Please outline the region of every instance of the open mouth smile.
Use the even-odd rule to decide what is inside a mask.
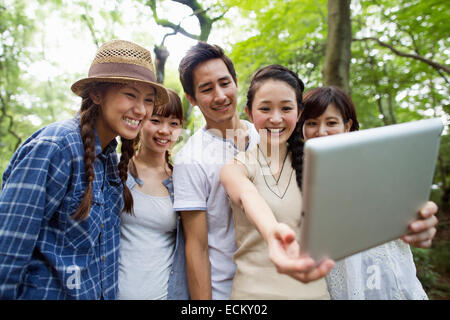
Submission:
[[[141,120],[137,120],[125,117],[123,117],[122,120],[129,126],[133,128],[138,128],[141,122]]]
[[[166,146],[170,141],[169,139],[164,139],[154,138],[154,140],[156,143],[157,144],[162,146]]]
[[[219,112],[223,112],[227,111],[230,107],[231,106],[231,102],[225,105],[212,107],[213,110]]]
[[[283,134],[283,133],[285,130],[285,128],[266,128],[270,135],[279,135]]]

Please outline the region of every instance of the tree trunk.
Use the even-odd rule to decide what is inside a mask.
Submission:
[[[161,44],[162,45],[154,45],[155,63],[157,76],[157,80],[159,83],[163,83],[165,76],[165,64],[169,54],[168,50],[164,46],[164,42],[167,36],[174,35],[178,33],[182,34],[190,38],[200,41],[207,41],[212,28],[213,23],[222,18],[226,11],[221,15],[215,18],[211,18],[207,14],[208,9],[204,9],[196,0],[187,0],[183,1],[179,0],[172,0],[172,1],[181,3],[191,8],[199,23],[200,29],[201,31],[199,35],[191,33],[181,27],[181,22],[178,24],[173,23],[168,20],[159,18],[157,13],[156,0],[151,0],[146,3],[151,9],[153,13],[153,16],[157,24],[173,30],[173,32],[165,35]]]
[[[165,74],[165,64],[169,55],[167,48],[163,46],[159,46],[155,45],[154,47],[155,59],[156,74],[157,78],[157,82],[162,84],[164,82]]]
[[[348,93],[350,92],[349,83],[349,73],[351,54],[351,41],[352,39],[350,13],[350,4],[351,0],[328,0],[328,30],[326,54],[322,72],[324,85],[334,85],[339,87]]]

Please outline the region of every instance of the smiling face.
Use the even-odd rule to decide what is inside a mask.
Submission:
[[[159,115],[153,114],[149,120],[145,122],[141,132],[141,148],[145,148],[150,151],[156,153],[164,153],[168,150],[171,149],[180,134],[181,130],[181,121],[173,115],[166,117]]]
[[[220,59],[211,59],[199,64],[194,70],[193,77],[195,97],[186,96],[192,105],[198,105],[205,119],[208,128],[221,128],[235,116],[238,88],[224,62]]]
[[[340,111],[334,104],[330,104],[322,114],[316,118],[306,119],[302,128],[305,141],[312,138],[349,132],[352,125],[352,121],[350,118],[346,123],[344,120]]]
[[[152,114],[155,98],[155,90],[151,85],[136,83],[135,84],[119,85],[114,85],[108,88],[104,93],[96,92],[91,92],[90,96],[93,102],[101,106],[101,113],[96,124],[96,128],[103,148],[113,139],[118,136],[128,139],[134,139],[137,135],[142,126],[144,121]]]
[[[284,81],[269,79],[262,83],[255,93],[252,104],[251,113],[247,106],[246,111],[256,128],[260,133],[261,139],[261,143],[266,142],[273,147],[276,145],[285,145],[295,128],[299,115],[296,96],[294,89]],[[266,136],[268,141],[263,141]]]

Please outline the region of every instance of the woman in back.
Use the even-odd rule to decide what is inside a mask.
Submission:
[[[398,239],[356,254],[336,262],[335,266],[326,278],[331,299],[383,299],[387,300],[398,299],[428,299],[416,274],[416,270],[409,245],[400,239]],[[338,134],[351,131],[355,131],[359,129],[356,113],[352,100],[347,94],[337,87],[322,87],[311,90],[304,95],[304,108],[297,127],[302,129],[301,136],[305,141],[317,137]],[[419,241],[419,246],[426,244]],[[407,235],[403,240],[409,240]]]

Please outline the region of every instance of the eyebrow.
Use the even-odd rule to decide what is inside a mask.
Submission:
[[[286,99],[279,102],[284,103],[292,103],[295,101],[290,99]],[[274,101],[268,100],[262,100],[261,103],[271,103]]]
[[[335,120],[339,120],[339,117],[333,116],[328,116],[330,117],[326,117],[325,120],[329,120],[331,119]],[[312,118],[305,119],[307,120],[304,121],[313,120],[317,120],[320,116]]]
[[[212,81],[210,81],[205,83],[201,83],[198,85],[198,89],[201,89],[208,86],[212,84]],[[218,82],[226,80],[231,80],[231,76],[227,75],[222,77],[217,80]]]

